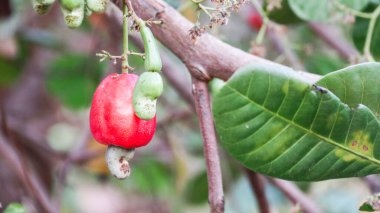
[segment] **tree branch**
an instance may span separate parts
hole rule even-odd
[[[299,204],[304,213],[321,213],[321,211],[314,202],[310,199],[292,183],[287,181],[268,177],[267,180],[270,182],[275,186],[294,204]]]
[[[9,168],[13,170],[29,192],[31,196],[33,196],[37,202],[44,211],[48,213],[55,212],[54,207],[50,201],[48,193],[39,180],[32,171],[26,168],[27,163],[23,159],[20,153],[19,153],[11,146],[1,131],[0,133],[0,156],[9,164]]]
[[[194,78],[193,81],[193,93],[195,102],[195,106],[199,119],[200,127],[204,145],[204,154],[206,159],[209,194],[209,201],[212,213],[220,213],[224,212],[224,200],[221,169],[217,145],[216,133],[215,130],[211,111],[210,100],[207,83]]]
[[[378,176],[376,175],[370,175],[362,178],[364,182],[368,185],[368,187],[373,194],[378,193],[380,192],[380,180]]]
[[[189,35],[189,31],[194,25],[162,0],[141,0],[132,2],[135,11],[138,16],[144,19],[157,18],[163,21],[163,24],[151,26],[151,28],[155,36],[162,44],[173,52],[187,67],[192,76],[198,79],[205,80],[209,80],[214,77],[226,80],[239,68],[245,65],[255,63],[277,64],[265,59],[255,56],[233,47],[206,33],[199,38],[194,44]],[[309,73],[303,73],[302,76],[310,82],[314,82],[320,77]]]
[[[267,199],[266,200],[265,190],[265,186],[264,188],[265,181],[263,177],[257,173],[245,168],[246,173],[248,177],[249,181],[251,185],[252,190],[254,193],[256,197],[259,208],[260,213],[268,213],[271,211],[270,210]]]

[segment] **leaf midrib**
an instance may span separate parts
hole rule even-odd
[[[360,153],[355,152],[347,147],[339,144],[330,139],[318,134],[313,131],[306,128],[282,116],[281,115],[270,110],[250,99],[246,96],[227,84],[225,86],[227,87],[244,99],[245,99],[255,105],[267,112],[295,126],[308,133],[317,137],[330,144],[342,149],[343,150],[348,152],[365,159],[373,163],[380,165],[380,161],[372,157],[364,155]]]

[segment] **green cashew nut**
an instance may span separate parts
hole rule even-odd
[[[140,22],[139,25],[140,29],[140,33],[144,43],[145,55],[145,60],[144,65],[146,70],[152,72],[157,72],[161,71],[162,67],[162,64],[155,38],[149,27],[146,26],[144,22]]]
[[[61,9],[63,13],[65,22],[68,27],[71,28],[76,28],[80,26],[83,21],[85,12],[85,5],[84,0],[77,0],[80,1],[80,6],[74,9],[70,10],[66,9],[65,7],[61,6]]]
[[[68,10],[73,10],[80,7],[83,3],[83,1],[81,0],[60,0],[61,6]]]
[[[87,5],[90,10],[97,13],[103,13],[105,11],[109,0],[86,0]]]
[[[136,114],[140,119],[149,120],[155,116],[156,112],[156,106],[157,98],[162,94],[163,90],[163,82],[161,77],[159,73],[155,72],[144,72],[139,78],[134,89],[133,96],[133,106]]]
[[[107,147],[106,155],[106,159],[107,165],[109,170],[112,175],[119,179],[123,179],[127,178],[130,174],[131,173],[131,169],[128,161],[133,158],[135,151],[135,149],[127,149],[111,145]]]
[[[54,1],[55,0],[32,0],[32,4],[34,11],[40,15],[46,14],[49,10],[51,5]]]

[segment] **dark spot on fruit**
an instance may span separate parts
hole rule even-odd
[[[119,159],[119,163],[123,163],[123,162],[125,159],[124,155],[123,157],[122,155]]]
[[[118,78],[119,74],[118,73],[114,73],[114,75],[113,73],[111,77],[115,79],[116,78]]]
[[[129,163],[123,163],[120,167],[120,171],[124,173],[125,174],[129,173],[130,172],[130,168],[128,164]]]

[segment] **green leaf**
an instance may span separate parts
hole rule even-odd
[[[139,162],[139,163],[134,165],[132,169],[133,175],[129,178],[132,180],[130,181],[134,186],[137,189],[141,192],[152,195],[168,194],[174,186],[173,185],[173,176],[172,172],[168,166],[160,162],[155,159],[149,159],[145,158],[144,161]],[[130,184],[129,182],[124,184]]]
[[[375,211],[373,207],[369,204],[367,203],[363,203],[359,208],[360,211],[373,212]]]
[[[293,24],[300,23],[303,21],[290,9],[289,5],[288,0],[282,0],[280,4],[281,4],[281,7],[276,7],[269,11],[267,11],[267,15],[269,18],[271,20],[277,23],[282,24]],[[268,0],[266,1],[265,2],[264,9],[267,9]]]
[[[15,63],[15,61],[10,61],[0,58],[0,86],[8,86],[12,84],[15,80],[17,80],[20,75],[22,71],[22,68]]]
[[[24,213],[26,212],[24,206],[22,204],[18,203],[10,203],[7,207],[3,212],[4,213]]]
[[[287,0],[289,1],[289,5],[293,12],[300,18],[307,21],[324,21],[330,18],[330,8],[331,7],[330,0],[308,0],[306,3],[305,0]]]
[[[293,70],[282,66],[266,65],[251,65],[237,71],[220,91],[213,102],[213,111],[217,130],[223,147],[235,158],[245,166],[260,173],[285,179],[303,181],[314,181],[337,178],[363,176],[380,172],[380,138],[378,134],[380,130],[380,125],[374,114],[365,105],[359,105],[354,108],[350,108],[331,92],[325,89],[311,85],[302,80]]]
[[[371,62],[373,63],[365,63],[352,66],[331,73],[325,76],[317,82],[317,85],[322,86],[328,89],[338,97],[345,103],[352,107],[362,104],[368,107],[379,119],[380,115],[380,63]]]
[[[352,29],[352,38],[355,46],[359,51],[363,52],[364,47],[369,25],[369,19],[366,19],[358,17],[355,22]],[[378,17],[376,21],[372,37],[371,43],[370,50],[375,59],[379,60],[380,58],[380,47],[379,49],[380,43],[380,17]],[[375,9],[377,5],[372,4],[363,11],[367,12],[371,12]]]
[[[339,2],[351,8],[356,10],[360,10],[362,9],[369,4],[371,0],[339,0]]]
[[[74,54],[70,54],[61,57],[54,61],[49,66],[46,81],[47,88],[50,93],[54,95],[65,105],[73,109],[78,109],[90,106],[93,93],[100,81],[102,72],[104,68],[104,64],[99,63],[98,60],[84,55]]]
[[[308,0],[306,3],[305,0],[289,0],[289,6],[296,16],[303,20],[308,21],[327,21],[337,12],[341,13],[345,13],[345,11],[339,10],[334,3],[333,0]],[[342,4],[346,5],[348,7],[358,10],[363,9],[371,0],[337,0]]]
[[[208,198],[208,188],[207,175],[205,171],[200,174],[196,176],[188,182],[185,193],[186,200],[190,203],[193,204],[201,204],[207,202]]]

